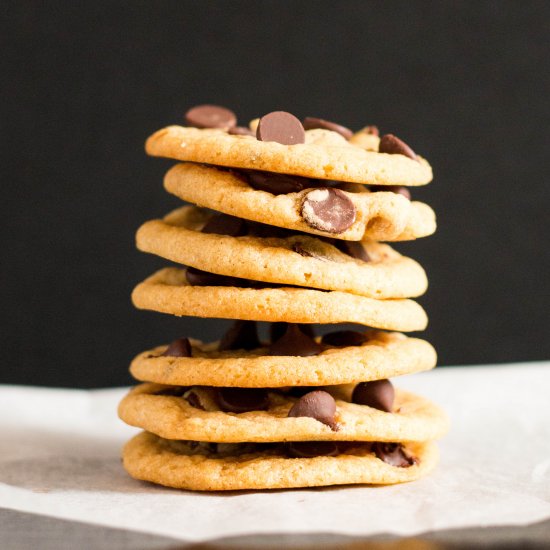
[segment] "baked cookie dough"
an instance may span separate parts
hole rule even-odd
[[[170,213],[161,220],[151,220],[142,225],[136,234],[136,245],[141,251],[152,253],[172,261],[212,273],[258,281],[341,291],[379,299],[415,297],[424,293],[427,287],[427,279],[424,270],[417,262],[400,254],[388,246],[372,241],[364,241],[355,245],[363,248],[369,258],[368,262],[353,257],[341,251],[333,245],[318,238],[298,233],[285,237],[232,236],[212,233],[200,233],[203,228],[215,215],[210,211],[190,206],[185,206]]]
[[[190,389],[180,388],[181,396],[163,395],[162,392],[176,388],[147,383],[135,387],[121,402],[118,409],[119,416],[127,424],[138,427],[167,439],[188,440],[226,443],[300,441],[381,441],[385,442],[420,441],[437,439],[447,431],[448,423],[446,416],[440,408],[426,399],[408,392],[396,390],[392,412],[385,412],[368,406],[350,402],[353,386],[315,388],[328,392],[336,399],[335,429],[314,418],[308,417],[288,417],[289,410],[299,399],[283,391],[268,390],[268,407],[264,410],[255,410],[239,413],[225,412],[217,405],[214,388],[195,386]],[[208,410],[195,407],[185,398],[186,392],[193,392],[193,399]]]
[[[305,203],[312,203],[323,190],[314,188],[305,189],[299,192],[277,195],[253,188],[238,174],[211,166],[206,166],[190,163],[181,163],[172,167],[165,176],[164,185],[167,191],[186,201],[244,219],[303,232],[339,239],[356,241],[366,239],[385,241],[398,241],[411,240],[432,234],[436,228],[435,213],[426,203],[410,201],[402,195],[388,191],[371,192],[361,186],[359,190],[355,187],[354,192],[336,190],[346,203],[350,220],[341,227],[331,228],[336,216],[324,223],[310,215]]]
[[[210,451],[207,445],[191,442],[167,440],[143,431],[125,444],[122,455],[124,467],[132,477],[170,487],[202,491],[275,489],[352,484],[391,484],[415,480],[425,475],[436,466],[438,459],[438,448],[433,442],[417,443],[407,443],[405,449],[416,461],[408,467],[392,466],[376,456],[368,445],[362,444],[344,449],[337,456],[318,456],[310,458],[289,458],[281,444],[247,451],[247,447],[237,446],[235,451]]]
[[[132,293],[133,304],[139,309],[146,309],[181,316],[189,316],[264,321],[282,321],[292,323],[356,323],[376,328],[401,331],[423,330],[427,324],[427,315],[420,305],[413,301],[404,299],[379,300],[337,291],[324,291],[291,287],[271,288],[249,288],[210,286],[192,286],[188,284],[184,270],[176,268],[163,268],[135,287]]]
[[[428,162],[420,157],[416,161],[401,154],[391,154],[369,151],[348,141],[336,132],[320,129],[305,131],[305,144],[284,145],[273,141],[260,141],[250,135],[231,135],[221,129],[201,129],[189,127],[170,126],[156,132],[146,140],[146,151],[150,155],[200,163],[297,175],[307,177],[377,185],[398,185],[417,186],[429,183],[432,179],[432,169]]]
[[[139,354],[131,363],[130,370],[132,376],[138,380],[168,385],[187,386],[199,385],[233,387],[270,387],[335,385],[382,379],[429,370],[435,367],[437,358],[434,348],[426,341],[401,334],[378,331],[369,331],[367,340],[361,346],[331,347],[316,355],[307,357],[270,355],[267,347],[248,351],[243,349],[218,351],[219,342],[205,344],[197,340],[191,340],[192,357],[163,356],[168,346],[160,346]]]

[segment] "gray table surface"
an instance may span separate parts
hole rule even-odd
[[[223,549],[253,549],[272,550],[291,549],[310,550],[322,548],[332,550],[358,550],[362,549],[391,550],[502,549],[520,548],[533,549],[550,549],[550,520],[523,527],[490,527],[439,531],[406,538],[383,536],[360,538],[322,533],[299,535],[278,534],[223,538],[204,543],[191,543],[170,538],[58,519],[0,508],[0,548],[8,550],[58,550],[81,549],[85,550],[108,549],[132,550]]]

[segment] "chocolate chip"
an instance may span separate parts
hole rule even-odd
[[[295,458],[312,458],[318,456],[335,456],[339,453],[337,445],[333,442],[329,441],[309,441],[307,442],[290,442],[287,446],[287,451],[289,455]]]
[[[322,347],[311,337],[305,334],[297,324],[289,324],[284,334],[270,345],[269,354],[275,356],[300,356],[304,357],[317,355],[322,351]]]
[[[304,257],[311,257],[320,260],[325,261],[329,261],[329,259],[326,255],[322,254],[318,248],[313,245],[311,247],[309,243],[303,242],[295,242],[292,246],[292,250],[297,253]]]
[[[173,341],[161,355],[163,356],[184,357],[192,357],[192,350],[191,345],[188,338],[183,337]]]
[[[358,331],[346,330],[338,331],[325,334],[322,338],[321,343],[337,347],[362,346],[368,339],[367,335]]]
[[[339,429],[334,418],[336,410],[336,404],[334,398],[327,392],[320,390],[315,390],[304,395],[293,405],[288,414],[288,417],[311,417],[327,425],[333,430]]]
[[[363,245],[357,241],[338,241],[335,245],[340,251],[354,258],[367,262],[372,261]]]
[[[287,112],[281,111],[275,111],[263,116],[259,121],[256,134],[258,140],[266,142],[272,141],[287,145],[301,144],[305,143],[305,131],[300,121],[293,115]]]
[[[411,195],[410,191],[407,187],[394,185],[390,186],[385,186],[381,185],[375,186],[374,185],[370,187],[370,191],[377,192],[391,192],[402,195],[409,200],[411,200]]]
[[[248,231],[246,221],[240,218],[225,214],[219,214],[210,218],[202,230],[202,233],[224,235],[236,237],[246,235]]]
[[[343,232],[353,225],[356,218],[356,210],[354,204],[345,193],[337,189],[325,188],[321,188],[310,191],[306,194],[303,201],[301,211],[302,216],[307,224],[313,228],[331,233],[339,233]]]
[[[288,327],[288,323],[284,322],[273,322],[270,326],[270,340],[272,343],[281,338],[286,332]],[[311,324],[300,324],[299,327],[302,332],[311,338],[315,338],[315,332]]]
[[[311,179],[302,177],[261,171],[249,171],[247,174],[249,185],[255,189],[265,191],[275,195],[286,194],[298,192],[308,188],[314,187]]]
[[[413,150],[404,142],[395,136],[391,134],[386,134],[380,139],[379,150],[380,153],[396,154],[400,154],[408,157],[414,160],[417,160],[417,157]]]
[[[369,125],[362,129],[361,132],[370,135],[379,136],[379,130],[377,126],[373,125]]]
[[[386,379],[364,382],[357,384],[352,395],[352,402],[357,404],[364,405],[386,412],[391,412],[394,401],[394,388],[391,382]]]
[[[213,128],[228,129],[234,127],[237,121],[236,116],[231,110],[220,106],[212,105],[200,105],[192,108],[185,113],[185,119],[188,125],[198,128]]]
[[[415,464],[418,461],[413,457],[407,455],[402,445],[398,443],[387,443],[377,442],[372,444],[372,449],[376,456],[388,464],[395,467],[409,467]]]
[[[221,340],[218,349],[219,351],[234,350],[240,349],[249,350],[255,349],[261,347],[258,335],[256,322],[252,321],[236,321],[226,333]]]
[[[202,410],[206,410],[202,403],[201,402],[199,395],[192,390],[190,390],[184,397],[192,407]]]
[[[186,278],[188,283],[193,286],[246,286],[244,280],[203,271],[190,267],[186,268]]]
[[[254,136],[254,132],[247,127],[237,126],[236,126],[229,129],[228,132],[231,135],[239,135]]]
[[[303,125],[306,130],[317,129],[323,129],[333,131],[338,133],[346,139],[353,137],[353,132],[348,128],[333,122],[327,121],[323,119],[311,117],[306,117],[303,121]]]
[[[247,388],[218,388],[217,393],[217,400],[220,407],[223,411],[239,413],[260,410],[264,410],[268,408],[268,393],[266,389],[255,388],[251,389]]]

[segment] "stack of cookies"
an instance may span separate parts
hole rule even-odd
[[[207,343],[185,336],[137,355],[129,371],[140,383],[120,402],[119,415],[127,423],[145,430],[126,444],[123,453],[124,466],[132,477],[172,487],[195,490],[267,489],[348,484],[390,484],[418,479],[434,467],[439,456],[434,441],[448,429],[446,415],[427,399],[395,388],[389,378],[431,369],[436,365],[436,354],[429,342],[400,333],[425,329],[427,317],[423,309],[411,299],[425,292],[428,280],[420,264],[380,242],[412,240],[435,232],[435,215],[428,205],[410,200],[409,186],[425,185],[433,179],[430,165],[395,135],[380,136],[376,127],[369,126],[355,133],[339,124],[316,118],[299,119],[287,112],[275,111],[240,127],[232,110],[204,104],[186,112],[186,127],[172,126],[154,133],[145,144],[148,154],[180,160],[165,176],[165,189],[188,203],[160,219],[147,222],[137,231],[137,248],[179,264],[156,272],[136,287],[132,296],[135,307],[181,316],[233,319],[235,323],[218,341]],[[356,326],[340,331],[318,325],[351,323]]]

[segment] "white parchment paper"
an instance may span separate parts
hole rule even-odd
[[[119,457],[120,447],[135,431],[116,419],[116,404],[126,391],[121,389],[86,391],[0,386],[0,507],[175,537],[190,541],[202,541],[221,537],[257,533],[333,533],[364,536],[382,533],[413,535],[424,531],[472,526],[521,525],[550,518],[550,362],[484,367],[447,368],[394,380],[395,384],[432,398],[447,410],[452,420],[452,431],[441,443],[442,460],[436,472],[425,479],[409,484],[387,487],[358,487],[266,492],[200,494],[166,489],[129,479],[122,468]]]

